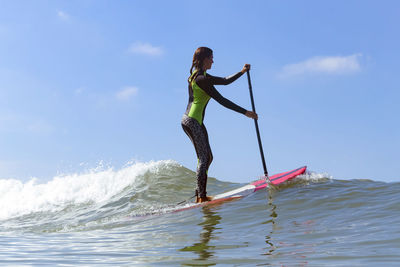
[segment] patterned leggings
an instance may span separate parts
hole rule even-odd
[[[211,148],[209,144],[208,134],[204,124],[200,125],[197,120],[186,115],[184,115],[181,122],[182,127],[185,132],[189,137],[193,144],[195,148],[198,159],[197,173],[196,174],[197,178],[197,182],[196,195],[201,198],[206,197],[207,194],[206,189],[208,169],[213,159]]]

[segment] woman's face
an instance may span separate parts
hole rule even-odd
[[[213,55],[212,55],[209,57],[204,59],[203,66],[204,70],[212,69],[211,68],[211,67],[214,61],[213,60]]]

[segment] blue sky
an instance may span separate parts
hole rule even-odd
[[[369,179],[385,181],[399,181],[400,126],[399,89],[400,5],[397,1],[99,1],[2,1],[0,11],[0,178],[13,178],[24,180],[34,176],[46,181],[59,173],[71,173],[94,167],[101,162],[119,169],[131,160],[145,161],[172,159],[195,171],[196,159],[192,145],[180,127],[180,120],[187,103],[187,78],[194,50],[201,45],[214,49],[214,64],[209,73],[219,76],[227,76],[240,70],[245,63],[252,64],[251,75],[260,128],[269,172],[274,173],[306,165],[313,171],[329,174],[338,179]],[[209,103],[205,120],[215,158],[208,175],[224,180],[244,183],[263,174],[253,122],[244,116],[224,108],[214,101]],[[225,97],[246,108],[251,109],[246,76],[232,84],[217,88]]]

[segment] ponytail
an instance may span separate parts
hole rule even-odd
[[[189,84],[195,77],[192,77],[193,73],[193,69],[194,67],[196,71],[197,69],[197,73],[196,76],[200,73],[203,67],[203,63],[205,59],[211,57],[213,53],[213,52],[210,48],[206,47],[201,47],[197,48],[194,54],[191,68],[190,69],[190,75],[188,79]]]

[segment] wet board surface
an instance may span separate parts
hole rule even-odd
[[[220,204],[224,202],[230,201],[244,197],[269,186],[270,182],[274,185],[278,185],[294,178],[300,175],[305,173],[307,167],[304,166],[299,168],[289,171],[273,175],[269,177],[269,180],[265,177],[257,181],[253,182],[249,184],[233,190],[220,194],[214,196],[212,200],[207,202],[187,204],[183,207],[175,207],[177,208],[170,211],[177,212],[204,206]]]

